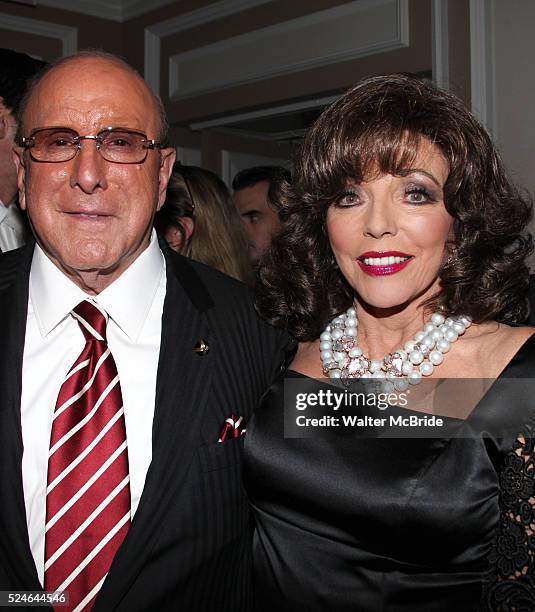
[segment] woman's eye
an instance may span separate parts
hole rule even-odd
[[[353,206],[359,203],[360,201],[359,197],[357,193],[353,191],[345,191],[337,201],[336,205],[340,207],[348,207]]]
[[[434,200],[433,199],[427,189],[421,187],[415,188],[414,187],[406,190],[405,194],[408,202],[414,204],[419,204],[427,202]]]

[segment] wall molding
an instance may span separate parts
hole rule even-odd
[[[432,7],[433,35],[432,36],[433,43],[432,54],[432,71],[434,84],[443,89],[449,89],[449,32],[448,9],[448,0],[433,0]]]
[[[121,13],[121,21],[126,21],[145,14],[152,11],[168,5],[172,4],[177,0],[150,0],[150,3],[146,0],[122,0]]]
[[[153,24],[145,28],[144,33],[144,78],[156,93],[160,93],[160,61],[161,39],[168,36],[220,19],[224,18],[251,8],[271,2],[273,0],[220,0],[211,5],[179,15],[168,20]]]
[[[78,30],[77,28],[46,21],[17,16],[0,12],[0,27],[3,29],[62,40],[62,56],[70,55],[77,52],[78,48]]]
[[[184,52],[171,57],[169,61],[169,96],[173,101],[251,83],[261,80],[327,66],[332,64],[406,47],[409,43],[408,0],[361,0],[357,2],[350,2],[328,9],[319,11]],[[366,42],[362,42],[363,36],[359,36],[358,27],[353,31],[339,31],[336,25],[331,26],[331,32],[337,32],[337,35],[323,37],[323,49],[318,45],[301,48],[298,43],[292,48],[292,40],[300,41],[313,37],[319,26],[329,32],[329,22],[335,24],[341,20],[364,20],[366,13],[373,15],[386,7],[392,9],[393,21],[387,24],[385,33],[379,29]],[[282,58],[265,55],[265,48],[277,48],[281,46],[292,50]],[[181,74],[188,69],[188,64],[193,65],[197,83],[188,85]],[[236,60],[238,56],[251,57],[258,50],[258,60],[252,68]],[[211,69],[212,63],[226,57],[231,69]],[[205,70],[203,79],[203,63],[210,68]],[[366,29],[368,36],[372,30]]]
[[[272,106],[262,109],[229,115],[214,119],[191,123],[189,126],[193,131],[212,128],[216,128],[235,123],[273,116],[291,113],[298,111],[323,107],[333,103],[340,96],[326,96],[324,97],[301,101],[282,105]]]
[[[39,0],[39,5],[54,8],[62,9],[71,12],[75,12],[110,20],[122,22],[122,11],[121,0]]]
[[[147,13],[167,5],[172,4],[174,0],[129,0],[39,0],[39,5],[80,13],[104,19],[112,20],[118,22],[123,22]]]
[[[492,134],[496,133],[495,99],[494,56],[494,35],[492,23],[493,0],[470,0],[470,46],[471,68],[471,106],[474,113]]]

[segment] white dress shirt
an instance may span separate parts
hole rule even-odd
[[[27,325],[23,361],[21,411],[22,433],[24,448],[22,464],[23,488],[30,545],[40,580],[44,585],[44,549],[48,455],[53,413],[60,388],[66,374],[84,348],[85,340],[77,322],[69,313],[79,302],[89,297],[53,264],[37,244],[31,266]],[[120,277],[99,294],[92,297],[109,315],[107,330],[108,344],[117,366],[123,398],[128,450],[132,517],[137,508],[152,455],[152,426],[154,411],[156,380],[161,334],[161,320],[166,287],[165,262],[154,232],[149,246]]]
[[[21,213],[16,204],[6,207],[0,199],[0,252],[10,251],[23,246],[26,241],[26,226]]]

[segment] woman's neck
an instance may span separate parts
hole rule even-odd
[[[409,340],[413,339],[414,335],[423,328],[427,318],[421,306],[409,306],[401,311],[391,312],[372,310],[357,304],[358,332],[358,344],[365,355],[372,359],[381,359],[387,354],[403,348],[404,344]]]

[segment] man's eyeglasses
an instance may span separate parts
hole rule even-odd
[[[102,157],[107,161],[115,163],[133,164],[145,162],[149,149],[162,148],[162,144],[154,140],[148,139],[144,133],[128,129],[108,127],[102,130],[96,135],[80,136],[74,129],[59,127],[52,128],[40,128],[31,132],[29,137],[22,137],[22,146],[29,151],[31,158],[38,162],[65,162],[74,158],[80,149],[82,140],[94,140],[97,149]]]

